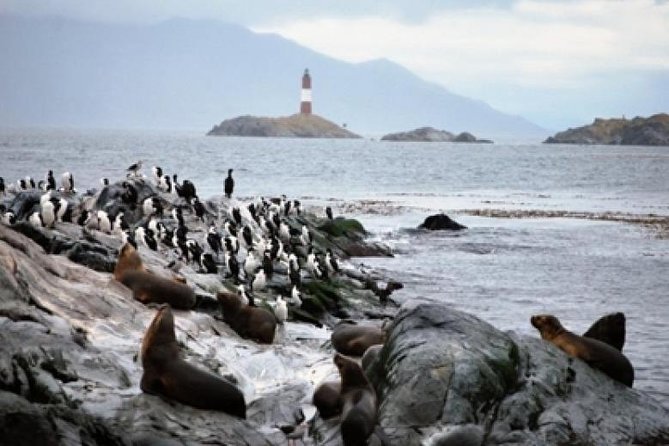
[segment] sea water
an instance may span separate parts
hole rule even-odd
[[[62,172],[72,171],[78,191],[101,187],[99,181],[103,176],[113,181],[124,177],[128,166],[142,159],[146,176],[153,165],[160,165],[165,173],[193,181],[201,198],[221,195],[228,168],[234,169],[236,198],[288,196],[320,211],[320,206],[331,205],[337,214],[353,215],[364,223],[373,237],[392,246],[396,254],[393,258],[352,259],[383,271],[387,276],[403,282],[406,287],[392,296],[399,303],[409,300],[435,300],[472,313],[501,329],[539,337],[529,322],[531,314],[550,313],[558,316],[567,328],[581,334],[601,315],[622,310],[627,318],[627,339],[624,351],[635,367],[636,385],[669,406],[669,350],[666,333],[669,316],[669,239],[649,226],[597,219],[603,214],[642,216],[654,215],[669,216],[669,147],[622,147],[546,145],[538,143],[506,144],[408,143],[385,142],[372,139],[344,140],[210,137],[196,132],[125,131],[27,130],[0,130],[0,174],[8,184],[28,175],[41,180],[51,168],[58,178]],[[416,226],[429,214],[443,211],[469,228],[456,233],[415,231]],[[518,218],[489,218],[472,215],[483,209],[513,211]],[[565,211],[577,212],[586,218],[546,218],[548,214],[561,216]]]

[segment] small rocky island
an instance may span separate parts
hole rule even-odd
[[[494,141],[483,139],[478,139],[472,134],[467,132],[463,132],[457,135],[444,130],[439,130],[432,127],[422,127],[411,131],[394,133],[385,135],[380,139],[383,141],[421,142],[457,142],[480,143],[491,143]]]
[[[669,146],[669,115],[665,113],[660,113],[647,118],[637,117],[631,120],[623,118],[604,119],[596,118],[592,124],[560,132],[545,140],[544,143],[568,144],[589,144],[624,145]]]
[[[331,122],[317,115],[300,113],[289,116],[273,118],[269,117],[258,117],[247,115],[225,120],[210,130],[206,135],[213,136],[242,136],[265,137],[327,138],[360,138],[360,136]]]

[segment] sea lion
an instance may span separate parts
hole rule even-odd
[[[632,387],[634,376],[634,370],[628,359],[619,351],[607,344],[598,340],[577,335],[565,329],[557,318],[551,315],[536,315],[531,317],[531,324],[541,332],[542,339],[549,341],[565,352],[570,356],[581,359],[592,367],[600,370],[615,380]]]
[[[626,332],[626,323],[625,314],[618,312],[606,315],[597,320],[585,333],[583,336],[598,340],[607,344],[615,348],[620,351],[622,351],[624,345]]]
[[[322,383],[315,389],[312,400],[313,404],[317,408],[321,418],[326,419],[330,418],[341,413],[342,408],[341,393],[341,383],[338,381],[327,381]]]
[[[130,243],[126,243],[120,250],[113,276],[118,281],[133,291],[133,298],[145,304],[152,303],[169,303],[173,308],[182,309],[190,309],[197,303],[194,291],[185,284],[178,281],[165,278],[148,272],[144,267],[138,253]]]
[[[264,309],[243,304],[239,297],[234,294],[226,292],[219,292],[216,296],[222,307],[224,321],[238,334],[244,338],[249,338],[257,342],[262,343],[271,344],[274,338],[277,321],[274,315],[269,311]]]
[[[246,406],[242,392],[235,386],[217,375],[200,369],[185,361],[181,358],[176,340],[174,328],[174,318],[169,305],[164,304],[160,308],[145,333],[142,343],[141,350],[143,373],[140,384],[141,389],[146,393],[160,395],[187,405],[202,409],[222,411],[241,418],[246,418]]]
[[[344,323],[335,327],[331,336],[331,342],[336,351],[342,354],[350,356],[362,356],[370,346],[385,343],[386,335],[383,329],[374,326],[364,325],[359,325]]]
[[[376,423],[377,409],[376,393],[359,365],[353,360],[337,353],[334,358],[334,362],[339,371],[341,379],[341,401],[342,405],[341,428],[342,439],[345,446],[366,445],[368,439],[373,432]]]

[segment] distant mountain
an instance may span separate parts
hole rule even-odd
[[[496,111],[485,103],[454,94],[435,84],[424,81],[397,64],[384,60],[350,64],[327,57],[276,35],[255,33],[239,26],[210,21],[172,20],[151,26],[86,23],[57,18],[39,19],[0,15],[0,126],[36,125],[119,128],[182,128],[208,130],[212,123],[239,115],[283,116],[298,112],[301,74],[309,67],[313,82],[314,112],[360,133],[382,134],[401,129],[428,126],[471,131],[484,137],[545,135],[546,131],[524,119]]]
[[[669,114],[660,113],[647,118],[637,117],[631,120],[618,118],[606,119],[596,118],[592,124],[560,132],[544,141],[546,143],[573,144],[633,145],[669,146]]]

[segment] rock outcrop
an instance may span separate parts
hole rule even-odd
[[[441,213],[443,214],[439,214],[428,216],[420,226],[419,224],[418,229],[437,230],[461,230],[467,227],[453,220],[445,214]]]
[[[444,130],[440,130],[430,127],[422,127],[411,131],[394,133],[385,135],[380,139],[383,141],[396,141],[419,142],[466,142],[493,143],[489,140],[479,140],[469,132],[463,132],[457,135]]]
[[[662,113],[645,118],[639,117],[629,120],[624,118],[602,119],[597,117],[592,124],[560,132],[546,139],[543,143],[570,144],[589,144],[669,146],[669,114]]]
[[[360,136],[329,121],[317,115],[295,114],[290,116],[274,118],[266,117],[242,116],[226,120],[211,129],[207,134],[211,136],[242,136],[265,137],[286,137],[309,138],[360,138]]]
[[[380,398],[379,423],[393,444],[414,445],[425,444],[452,445],[511,444],[522,445],[545,444],[577,444],[600,445],[625,444],[665,444],[669,439],[669,410],[642,392],[625,387],[579,360],[571,359],[553,345],[538,338],[502,332],[473,316],[439,304],[422,303],[404,306],[389,329],[387,342],[367,370]]]

